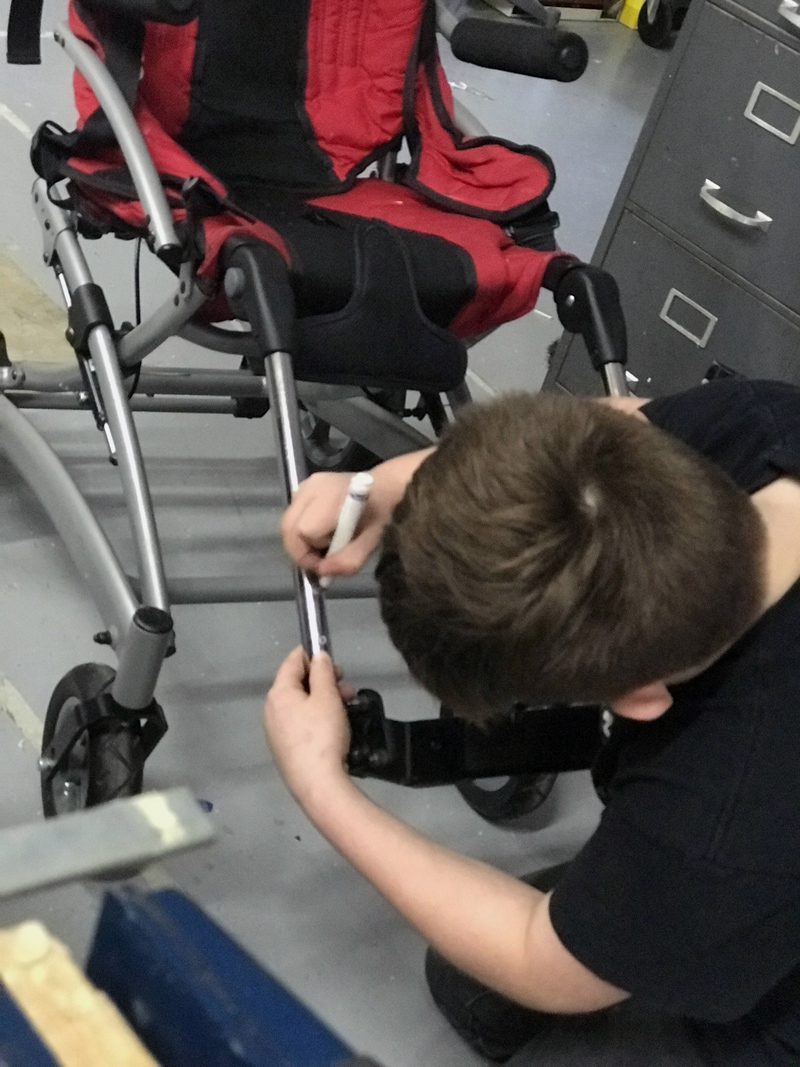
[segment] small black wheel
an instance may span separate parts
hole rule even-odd
[[[517,775],[500,778],[469,780],[456,783],[456,788],[471,808],[486,821],[493,823],[507,823],[526,815],[540,807],[551,793],[557,774],[538,774],[534,775]]]
[[[44,816],[51,817],[97,805],[113,799],[135,795],[142,790],[144,758],[138,724],[108,721],[92,730],[83,732],[71,751],[65,766],[49,779],[43,769],[41,785]],[[86,723],[85,703],[95,698],[112,684],[116,672],[107,665],[90,663],[77,666],[67,673],[56,686],[47,709],[43,732],[42,756],[46,758],[57,732],[65,731],[71,734]]]
[[[304,452],[310,473],[322,471],[357,471],[369,469],[380,462],[380,458],[351,438],[305,409],[301,409],[300,418]]]
[[[557,776],[556,772],[539,774],[514,775],[462,781],[455,783],[457,789],[469,806],[486,821],[493,823],[509,823],[526,815],[540,807],[551,793]],[[449,708],[442,706],[439,713],[445,718],[452,717],[453,713]]]
[[[641,39],[648,46],[659,49],[667,48],[670,44],[674,30],[678,28],[676,24],[674,0],[659,0],[656,10],[654,20],[651,24],[648,18],[648,6],[646,1],[640,11],[638,19],[638,32]]]

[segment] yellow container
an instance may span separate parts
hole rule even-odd
[[[638,20],[641,9],[645,4],[647,0],[625,0],[625,4],[619,17],[619,21],[624,25],[635,30],[638,25]]]

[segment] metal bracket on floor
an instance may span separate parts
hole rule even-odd
[[[0,900],[47,887],[116,870],[143,866],[169,855],[208,843],[215,838],[214,826],[187,788],[177,788],[161,792],[152,792],[39,822],[0,830],[0,854],[4,857],[0,869]]]

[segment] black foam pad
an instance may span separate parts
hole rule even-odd
[[[555,28],[551,29],[524,23],[471,17],[459,21],[452,33],[450,42],[453,53],[459,59],[480,66],[565,82],[573,81],[582,75],[587,65],[589,53],[585,41],[577,34]]]

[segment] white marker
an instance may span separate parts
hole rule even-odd
[[[373,484],[373,476],[367,472],[359,472],[352,477],[346,497],[339,515],[338,522],[326,555],[332,555],[341,550],[352,540],[368,498],[370,490]],[[320,585],[324,588],[328,588],[333,576],[325,576],[320,579]]]

